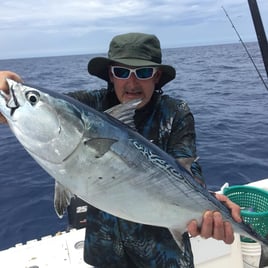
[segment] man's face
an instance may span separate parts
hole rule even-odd
[[[136,77],[135,73],[132,72],[127,78],[122,78],[116,77],[116,73],[120,74],[128,73],[128,71],[123,69],[122,70],[114,69],[112,70],[113,67],[110,67],[109,76],[110,76],[110,80],[114,85],[114,89],[117,97],[121,104],[130,101],[134,99],[141,99],[141,103],[137,106],[140,108],[146,105],[150,100],[152,96],[155,89],[155,85],[157,84],[159,80],[161,75],[161,71],[156,69],[153,70],[152,77],[142,80]],[[121,67],[133,70],[138,67],[132,67],[120,65],[116,67]],[[140,70],[141,73],[147,70]],[[121,75],[125,77],[127,76]]]

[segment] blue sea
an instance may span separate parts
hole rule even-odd
[[[267,118],[268,100],[268,92],[259,77],[241,43],[209,46],[163,49],[163,62],[173,65],[177,70],[176,79],[164,87],[164,92],[174,97],[186,100],[195,116],[198,153],[208,187],[213,190],[218,190],[226,181],[232,185],[247,183],[268,177],[268,122]],[[41,169],[16,140],[10,131],[7,125],[0,125],[0,250],[34,239],[38,239],[44,236],[53,235],[57,232],[66,230],[68,223],[66,215],[63,219],[58,219],[53,207],[54,185],[54,180]],[[99,79],[89,76],[87,72],[87,63],[90,58],[97,55],[89,55],[67,56],[5,60],[0,60],[0,69],[12,70],[20,74],[26,83],[62,92],[71,91],[81,89],[96,89],[107,85]],[[248,43],[247,47],[261,73],[265,76],[263,64],[257,43]]]

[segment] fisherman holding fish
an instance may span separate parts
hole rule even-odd
[[[194,120],[193,116],[186,102],[163,94],[162,87],[175,78],[176,72],[172,66],[163,64],[160,43],[157,37],[153,35],[140,33],[129,33],[116,36],[112,39],[107,57],[96,57],[91,59],[88,64],[88,70],[90,74],[99,77],[107,82],[107,89],[91,91],[79,91],[67,93],[72,97],[100,111],[104,111],[118,104],[128,102],[136,99],[140,100],[134,116],[135,129],[146,138],[176,159],[181,165],[187,169],[198,182],[205,187],[201,169],[197,161]],[[185,228],[189,231],[183,235],[182,246],[178,246],[167,228],[140,224],[132,222],[116,217],[89,205],[88,209],[84,256],[85,262],[98,267],[194,267],[193,259],[190,242],[190,238],[199,235],[204,238],[212,237],[228,244],[232,243],[234,239],[233,227],[228,221],[224,221],[220,212],[216,211],[204,211],[202,223],[200,227],[195,219],[191,220]],[[233,203],[224,195],[216,194],[216,198],[224,203],[231,210],[233,219],[237,222],[241,222],[239,206]],[[6,77],[22,83],[21,77],[13,72],[4,71],[0,73],[0,89],[8,92]],[[0,113],[0,122],[4,123],[5,119]]]

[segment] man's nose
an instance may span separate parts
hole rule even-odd
[[[133,73],[132,72],[129,78],[128,77],[128,82],[131,83],[136,84],[138,79],[137,78],[135,74]]]

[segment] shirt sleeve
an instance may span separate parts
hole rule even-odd
[[[101,110],[101,105],[103,97],[103,92],[100,90],[93,91],[79,90],[80,91],[69,92],[66,94],[73,98],[85,104],[98,110]]]
[[[190,109],[186,102],[180,101],[177,105],[175,116],[174,116],[168,144],[168,151],[174,158],[178,159],[179,163],[185,166],[185,168],[189,167],[195,178],[200,184],[205,185],[204,178],[203,178],[201,166],[197,163],[196,142],[196,138],[194,117],[190,110]]]
[[[89,91],[83,90],[72,92],[66,93],[70,96],[87,105],[99,111],[104,111],[110,108],[115,105],[119,104],[118,100],[115,95],[112,91],[105,88],[101,88],[103,89]]]

